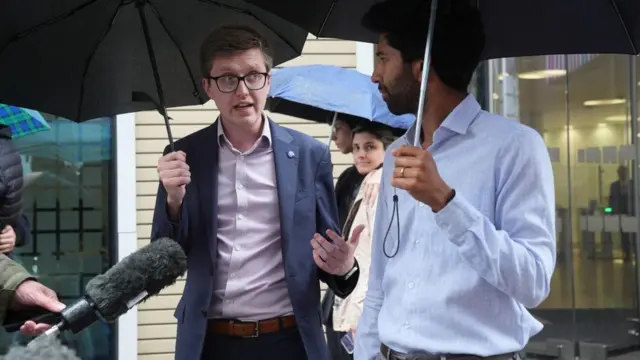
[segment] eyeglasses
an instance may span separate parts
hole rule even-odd
[[[243,81],[248,90],[253,90],[253,91],[262,89],[266,85],[266,81],[268,73],[253,73],[242,76],[229,75],[225,75],[213,77],[212,76],[206,77],[209,79],[215,81],[218,88],[220,92],[226,93],[230,93],[236,91],[241,81]]]

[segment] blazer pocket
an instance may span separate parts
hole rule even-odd
[[[309,197],[310,191],[306,190],[302,190],[304,191],[297,192],[295,196],[295,202],[298,202],[303,200]]]

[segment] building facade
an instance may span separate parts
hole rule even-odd
[[[480,92],[486,109],[527,125],[537,130],[547,144],[553,167],[556,202],[557,261],[550,296],[533,313],[545,323],[545,329],[531,342],[530,353],[540,355],[554,353],[559,339],[565,342],[563,359],[578,355],[585,357],[604,350],[610,354],[627,351],[638,345],[638,315],[638,257],[637,236],[640,224],[636,216],[638,209],[634,199],[640,190],[637,173],[638,138],[637,117],[639,79],[637,73],[639,57],[619,55],[556,55],[490,60],[479,69]],[[572,341],[582,345],[577,347],[579,354],[570,353],[574,348]]]

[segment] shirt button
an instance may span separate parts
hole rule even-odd
[[[231,278],[235,277],[235,275],[236,274],[232,273],[228,276]]]
[[[239,190],[243,188],[243,185],[242,184],[238,184],[237,187],[238,191]]]
[[[241,220],[243,218],[242,214],[238,214],[237,217],[237,219]]]
[[[419,205],[420,207],[424,207],[426,205],[424,203],[420,202]]]
[[[418,240],[416,240],[415,243],[417,245],[421,242]]]
[[[412,282],[408,284],[409,289],[410,288],[413,288],[414,286],[414,282],[413,284]]]
[[[402,325],[406,328],[408,328],[409,327],[409,323],[407,322],[406,322]]]
[[[206,309],[202,309],[204,310],[201,310],[201,313],[203,317],[207,317],[208,315],[208,311]]]

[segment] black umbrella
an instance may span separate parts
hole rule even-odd
[[[434,25],[439,14],[462,14],[469,10],[480,10],[485,36],[484,59],[552,54],[603,53],[640,54],[640,0],[542,0],[529,2],[512,0],[423,0],[431,8],[429,19],[425,19],[424,26],[428,28],[424,59],[424,64],[430,64],[431,48],[434,37]],[[353,0],[349,1],[327,0],[282,0],[278,1],[262,0],[247,0],[300,26],[318,36],[333,37],[374,43],[378,37],[361,26],[360,19],[377,0]],[[423,66],[421,86],[415,127],[421,128],[426,91],[428,66]],[[413,143],[416,147],[420,145],[420,132],[416,130]],[[397,0],[399,6],[410,6],[401,0]]]
[[[0,102],[43,111],[80,122],[99,117],[156,109],[164,116],[171,143],[172,140],[165,108],[170,107],[202,104],[208,99],[201,87],[199,64],[199,46],[204,37],[213,29],[225,25],[245,25],[254,28],[270,41],[277,65],[300,55],[307,35],[306,31],[264,10],[240,0],[51,0],[44,3],[32,0],[6,0],[0,15],[0,67],[2,74],[0,86]]]
[[[640,0],[544,0],[530,1],[508,0],[441,0],[440,7],[477,5],[482,14],[487,42],[484,59],[555,54],[600,53],[640,54]],[[377,0],[278,0],[246,0],[300,26],[318,37],[330,37],[356,41],[371,42],[377,41],[377,35],[363,28],[360,24],[360,20],[364,14]]]

